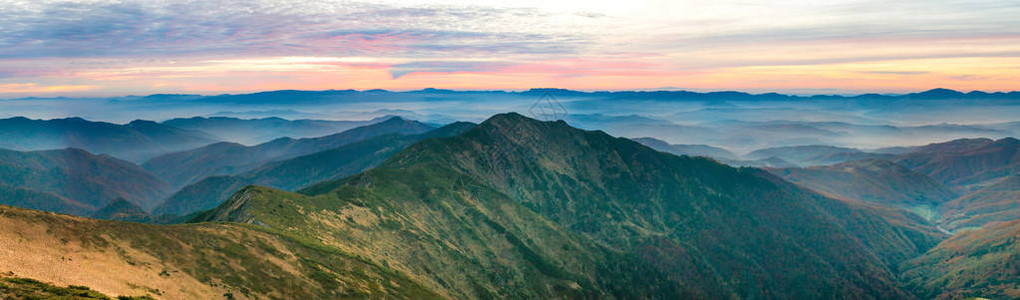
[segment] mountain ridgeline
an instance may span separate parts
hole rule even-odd
[[[144,162],[143,167],[162,178],[166,178],[173,186],[178,187],[186,185],[210,176],[236,174],[255,169],[264,164],[339,147],[350,143],[385,134],[420,134],[435,128],[416,121],[407,120],[394,116],[388,120],[355,128],[335,134],[320,137],[295,139],[291,138],[281,138],[250,147],[234,143],[222,142],[191,150],[163,155]]]
[[[170,193],[170,186],[164,181],[133,164],[107,155],[95,155],[81,149],[67,148],[69,149],[24,152],[0,149],[0,185],[24,192],[27,198],[11,197],[0,198],[0,204],[13,205],[79,215],[86,215],[118,198],[122,198],[144,208],[151,209]]]
[[[302,119],[298,120],[288,120],[276,117],[253,119],[242,119],[230,117],[194,117],[190,118],[177,118],[164,121],[162,124],[179,128],[206,132],[226,141],[250,145],[259,144],[283,137],[300,138],[324,136],[383,121],[390,118],[383,118],[361,121],[335,121]]]
[[[475,125],[465,122],[456,122],[434,130],[419,134],[384,134],[331,149],[286,160],[266,164],[256,169],[236,175],[208,177],[185,187],[171,196],[155,209],[154,213],[161,214],[187,215],[196,212],[214,208],[228,198],[236,191],[245,186],[254,184],[286,190],[295,190],[321,181],[339,178],[355,174],[380,164],[391,155],[418,141],[428,138],[455,136]]]
[[[259,187],[246,187],[217,208],[199,215],[194,221],[226,221],[248,223],[337,247],[403,273],[443,296],[458,298],[576,296],[736,298],[909,298],[911,294],[896,282],[898,264],[933,247],[944,236],[929,226],[903,222],[900,214],[858,203],[832,199],[788,183],[762,170],[744,168],[736,169],[705,158],[680,157],[652,150],[635,142],[596,131],[581,131],[561,122],[540,122],[511,113],[496,116],[456,137],[426,139],[398,153],[378,167],[350,177],[323,182],[294,193]]]
[[[90,121],[79,118],[71,118],[47,120],[35,120],[21,117],[0,120],[0,148],[23,151],[79,148],[92,153],[107,154],[123,159],[138,163],[161,154],[185,150],[217,142],[217,138],[201,131],[182,129],[149,121],[137,120],[124,125]]]
[[[895,159],[897,163],[911,169],[928,175],[962,192],[970,192],[992,184],[1010,175],[1020,172],[1020,140],[1013,138],[1005,138],[997,140],[984,138],[980,139],[962,139],[944,143],[933,144],[921,147],[910,153],[901,156]]]

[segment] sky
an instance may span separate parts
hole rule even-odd
[[[375,89],[408,90],[428,87],[467,90],[517,90],[546,87],[586,90],[731,90],[801,94],[905,93],[940,87],[960,90],[1009,91],[1020,89],[1020,0],[950,0],[715,1],[548,1],[286,1],[99,1],[0,0],[0,98],[68,96],[96,97],[169,93],[214,94],[277,90]]]

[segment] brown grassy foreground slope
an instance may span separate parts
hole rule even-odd
[[[412,298],[432,298],[436,296],[404,277],[378,266],[337,250],[272,233],[258,227],[235,224],[219,224],[213,223],[165,226],[95,220],[4,206],[0,206],[0,246],[0,271],[55,284],[85,286],[108,295],[151,295],[159,298],[178,299],[214,299],[229,295],[239,299],[252,298],[335,298],[344,296]]]

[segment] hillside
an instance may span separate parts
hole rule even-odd
[[[831,146],[821,145],[809,145],[805,146],[793,146],[766,148],[754,151],[744,155],[744,159],[757,160],[772,158],[778,158],[802,166],[811,166],[824,165],[843,162],[847,160],[852,160],[865,158],[869,158],[874,155],[857,149]]]
[[[29,278],[59,286],[73,285],[86,287],[106,295],[148,295],[169,299],[207,299],[230,298],[240,299],[293,298],[297,299],[368,298],[431,299],[437,296],[405,277],[383,267],[330,247],[275,233],[260,227],[237,224],[216,224],[212,223],[166,226],[87,219],[4,206],[0,207],[0,245],[5,245],[4,255],[0,255],[0,273],[10,272],[19,277]]]
[[[338,121],[316,120],[288,120],[276,117],[253,119],[244,119],[229,117],[194,117],[190,118],[177,118],[164,121],[162,124],[174,127],[205,132],[216,136],[225,141],[250,145],[259,144],[283,137],[300,138],[325,136],[345,131],[357,127],[373,124],[385,120],[381,118],[363,121]]]
[[[137,120],[124,125],[89,121],[79,118],[73,118],[46,120],[36,120],[19,117],[0,120],[0,148],[4,148],[22,151],[44,150],[70,148],[79,148],[93,153],[110,155],[137,163],[162,154],[194,148],[216,142],[216,138],[203,132],[192,130],[186,130],[149,121]]]
[[[22,207],[31,207],[66,213],[83,214],[82,208],[94,209],[104,206],[117,198],[123,198],[144,208],[151,208],[170,193],[168,184],[130,162],[124,161],[105,155],[95,155],[79,149],[70,149],[23,152],[0,149],[0,184],[16,187],[23,187],[39,192],[50,193],[73,201],[61,201],[69,206],[39,206],[32,201],[46,201],[53,203],[53,199],[48,200],[33,196],[25,199],[8,199],[4,203]]]
[[[1020,234],[1020,220],[995,225],[991,228],[968,231],[957,235],[943,242],[924,255],[905,264],[903,278],[918,294],[921,299],[962,299],[976,297],[991,299],[1020,299]]]
[[[725,149],[706,145],[674,144],[670,144],[664,141],[653,138],[644,137],[646,138],[633,138],[634,141],[659,151],[680,155],[697,156],[709,157],[719,160],[735,160],[737,155]]]
[[[898,157],[894,161],[908,168],[928,175],[962,192],[976,191],[982,187],[992,184],[1010,175],[1020,171],[1020,140],[1013,138],[1004,138],[999,140],[983,139],[964,139],[924,146],[919,148],[913,152]]]
[[[936,216],[935,209],[940,205],[957,197],[955,193],[941,183],[923,174],[909,170],[892,162],[884,160],[863,160],[842,163],[830,166],[820,166],[804,168],[767,169],[771,172],[791,182],[833,197],[863,201],[893,207],[908,209],[930,220]]]
[[[10,276],[6,274],[0,274],[0,298],[11,300],[34,299],[64,299],[85,300],[89,299],[108,300],[112,298],[101,293],[92,290],[87,287],[73,285],[65,287],[58,287],[32,279]],[[140,299],[153,299],[140,297],[133,298],[126,296],[120,296],[117,300]]]
[[[141,222],[145,223],[153,221],[153,217],[140,207],[132,203],[127,201],[122,198],[118,198],[109,204],[89,215],[90,218],[99,219],[132,222]]]
[[[96,209],[94,206],[83,204],[77,201],[51,193],[34,190],[30,188],[24,187],[12,186],[4,184],[0,184],[0,205],[16,206],[26,208],[45,211],[58,212],[75,215],[87,215],[91,212]]]
[[[962,229],[975,228],[998,222],[1007,222],[1020,219],[1020,175],[1011,175],[994,184],[949,202],[941,207],[942,217],[940,222],[944,228],[955,231]]]
[[[799,166],[795,164],[776,157],[772,157],[768,158],[755,160],[722,160],[722,162],[728,165],[736,167],[744,167],[767,168],[794,168]]]
[[[317,182],[352,175],[378,165],[391,155],[418,141],[428,138],[455,136],[474,126],[474,123],[458,122],[425,133],[409,135],[391,134],[378,136],[324,151],[264,165],[254,170],[231,176],[215,176],[206,178],[185,187],[172,195],[155,209],[154,213],[162,214],[186,215],[191,213],[214,208],[227,199],[236,191],[244,186],[253,184],[287,190],[295,190]]]
[[[239,144],[224,142],[186,151],[168,154],[151,159],[141,166],[147,170],[168,181],[175,187],[184,186],[210,176],[236,174],[252,170],[264,164],[330,149],[376,136],[388,134],[419,134],[435,128],[422,123],[394,117],[382,122],[355,128],[344,132],[321,137],[296,139],[282,138],[250,147]]]
[[[704,158],[681,157],[652,150],[635,142],[597,132],[574,129],[562,122],[539,122],[514,114],[497,115],[458,137],[424,140],[398,153],[378,167],[355,176],[316,184],[298,194],[258,187],[244,188],[216,209],[199,216],[196,221],[231,221],[255,224],[331,244],[402,272],[442,294],[456,297],[526,297],[538,295],[615,295],[627,298],[823,298],[839,296],[853,298],[910,298],[895,282],[896,264],[931,247],[943,237],[929,226],[903,221],[897,212],[826,198],[756,169],[735,169]]]

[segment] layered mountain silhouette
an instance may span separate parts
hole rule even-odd
[[[725,149],[707,145],[685,144],[670,144],[664,141],[648,137],[642,138],[634,138],[632,140],[656,150],[678,155],[699,156],[714,158],[720,160],[733,160],[737,159],[737,155]]]
[[[295,190],[321,181],[353,175],[379,164],[391,155],[416,142],[426,138],[445,137],[457,135],[474,126],[474,123],[458,122],[425,133],[405,135],[399,134],[386,134],[345,145],[332,149],[264,165],[254,170],[235,175],[208,177],[181,189],[156,208],[154,213],[161,214],[187,215],[195,212],[214,208],[228,198],[234,192],[245,186],[254,184],[286,190]]]
[[[747,154],[743,157],[753,160],[758,160],[772,158],[777,158],[801,166],[813,166],[828,165],[856,160],[869,159],[889,159],[895,157],[890,154],[873,153],[862,151],[858,149],[820,145],[807,145],[805,146],[792,146],[768,148],[754,151]]]
[[[145,169],[168,181],[175,187],[183,186],[210,176],[236,174],[255,169],[264,164],[330,149],[365,139],[386,134],[416,134],[425,132],[435,128],[429,125],[396,117],[385,121],[348,130],[343,132],[321,137],[296,139],[290,138],[281,138],[254,146],[246,146],[236,143],[222,142],[191,150],[163,155],[149,160],[142,165]]]
[[[80,149],[69,148],[61,150],[35,151],[25,152],[0,149],[0,185],[29,189],[35,192],[25,192],[25,198],[6,198],[4,204],[41,209],[64,213],[83,215],[107,205],[115,199],[122,198],[141,207],[151,209],[170,193],[170,186],[164,181],[133,164],[107,155],[95,155]]]
[[[0,120],[0,148],[4,148],[23,151],[61,149],[70,147],[83,149],[92,153],[107,154],[123,159],[135,162],[140,162],[162,154],[189,149],[210,144],[218,141],[215,137],[200,131],[182,129],[149,121],[138,120],[122,125],[103,122],[95,122],[77,118],[45,120],[35,120],[21,117]]]
[[[178,128],[187,129],[205,132],[213,135],[224,141],[232,142],[250,145],[259,144],[283,137],[299,138],[324,136],[337,133],[357,127],[376,123],[390,118],[388,117],[362,121],[336,121],[300,119],[296,120],[288,120],[276,117],[253,119],[244,119],[229,117],[193,117],[191,118],[177,118],[164,121],[162,124]]]

